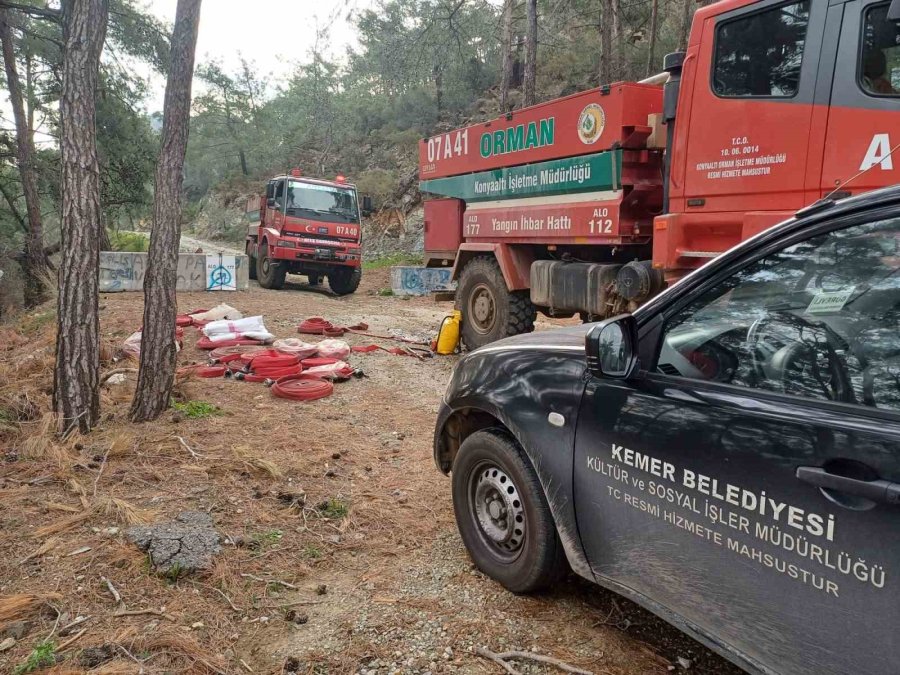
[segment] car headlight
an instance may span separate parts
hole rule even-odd
[[[281,247],[294,248],[296,247],[296,243],[292,241],[286,240],[280,240],[279,242],[279,246]]]

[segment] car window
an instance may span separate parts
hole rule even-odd
[[[885,97],[900,96],[900,26],[887,18],[889,2],[869,8],[865,14],[860,56],[860,84],[864,91],[872,95]]]
[[[718,96],[735,97],[791,97],[797,93],[809,18],[810,0],[803,0],[750,14],[721,24],[716,32],[715,57],[713,69],[713,90]]]
[[[900,410],[900,217],[845,228],[801,242],[754,263],[720,283],[667,321],[656,370],[662,373],[823,400],[836,401],[887,410]]]

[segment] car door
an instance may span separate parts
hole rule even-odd
[[[285,199],[284,195],[286,179],[278,179],[270,183],[271,187],[271,199],[274,199],[274,204],[267,209],[266,216],[266,225],[271,228],[281,231],[284,223],[284,215]]]
[[[900,162],[894,153],[900,143],[900,26],[887,18],[889,1],[853,0],[831,8],[833,13],[843,12],[830,102],[825,143],[821,145],[823,155],[821,165],[821,191],[826,194],[839,186],[842,191],[857,193],[900,182]]]
[[[579,414],[574,461],[575,504],[580,535],[597,580],[634,597],[759,671],[793,673],[897,673],[900,651],[896,628],[900,621],[900,507],[888,501],[900,478],[900,220],[895,207],[799,230],[786,240],[764,243],[681,293],[678,287],[637,317],[641,327],[639,349],[645,369],[627,380],[591,376]]]
[[[685,157],[684,193],[690,212],[736,212],[797,209],[807,203],[804,182],[819,55],[828,4],[809,0],[767,0],[747,4],[705,20],[697,59]]]

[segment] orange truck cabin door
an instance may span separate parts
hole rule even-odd
[[[684,178],[686,213],[732,213],[721,222],[733,220],[736,227],[747,211],[793,211],[808,203],[804,189],[818,64],[828,3],[815,0],[768,1],[751,3],[734,0],[700,9],[696,20],[701,22],[689,124]],[[697,24],[691,39],[697,40]]]
[[[891,154],[900,144],[900,27],[887,19],[888,1],[850,0],[831,8],[840,18],[840,32],[821,171],[821,191],[826,194],[849,181],[840,191],[854,194],[900,182],[900,148]]]

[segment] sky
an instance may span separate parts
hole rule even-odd
[[[359,11],[376,5],[378,0],[205,0],[202,5],[196,57],[197,64],[214,60],[221,62],[227,72],[235,72],[239,66],[241,56],[256,65],[261,75],[269,76],[273,92],[279,78],[288,78],[295,63],[306,61],[316,38],[317,29],[328,29],[329,38],[324,47],[324,53],[340,61],[344,60],[348,51],[357,45],[353,23],[354,15]],[[151,85],[145,106],[146,113],[162,112],[166,79],[145,64],[135,62],[128,64]],[[140,0],[145,8],[170,25],[174,23],[177,0]],[[12,115],[5,89],[0,89],[0,128],[12,128]],[[56,144],[39,127],[35,139],[37,144]],[[194,94],[200,90],[195,82]]]
[[[355,12],[376,5],[376,0],[250,0],[205,0],[202,6],[197,49],[197,64],[218,59],[229,73],[238,69],[241,56],[255,63],[260,73],[273,75],[273,81],[288,77],[294,63],[306,61],[316,38],[317,29],[329,29],[329,38],[323,51],[340,61],[356,43],[352,20]],[[144,0],[145,8],[170,24],[174,22],[177,0]],[[147,104],[148,112],[161,110],[165,84],[162,76],[152,76],[153,94]]]

